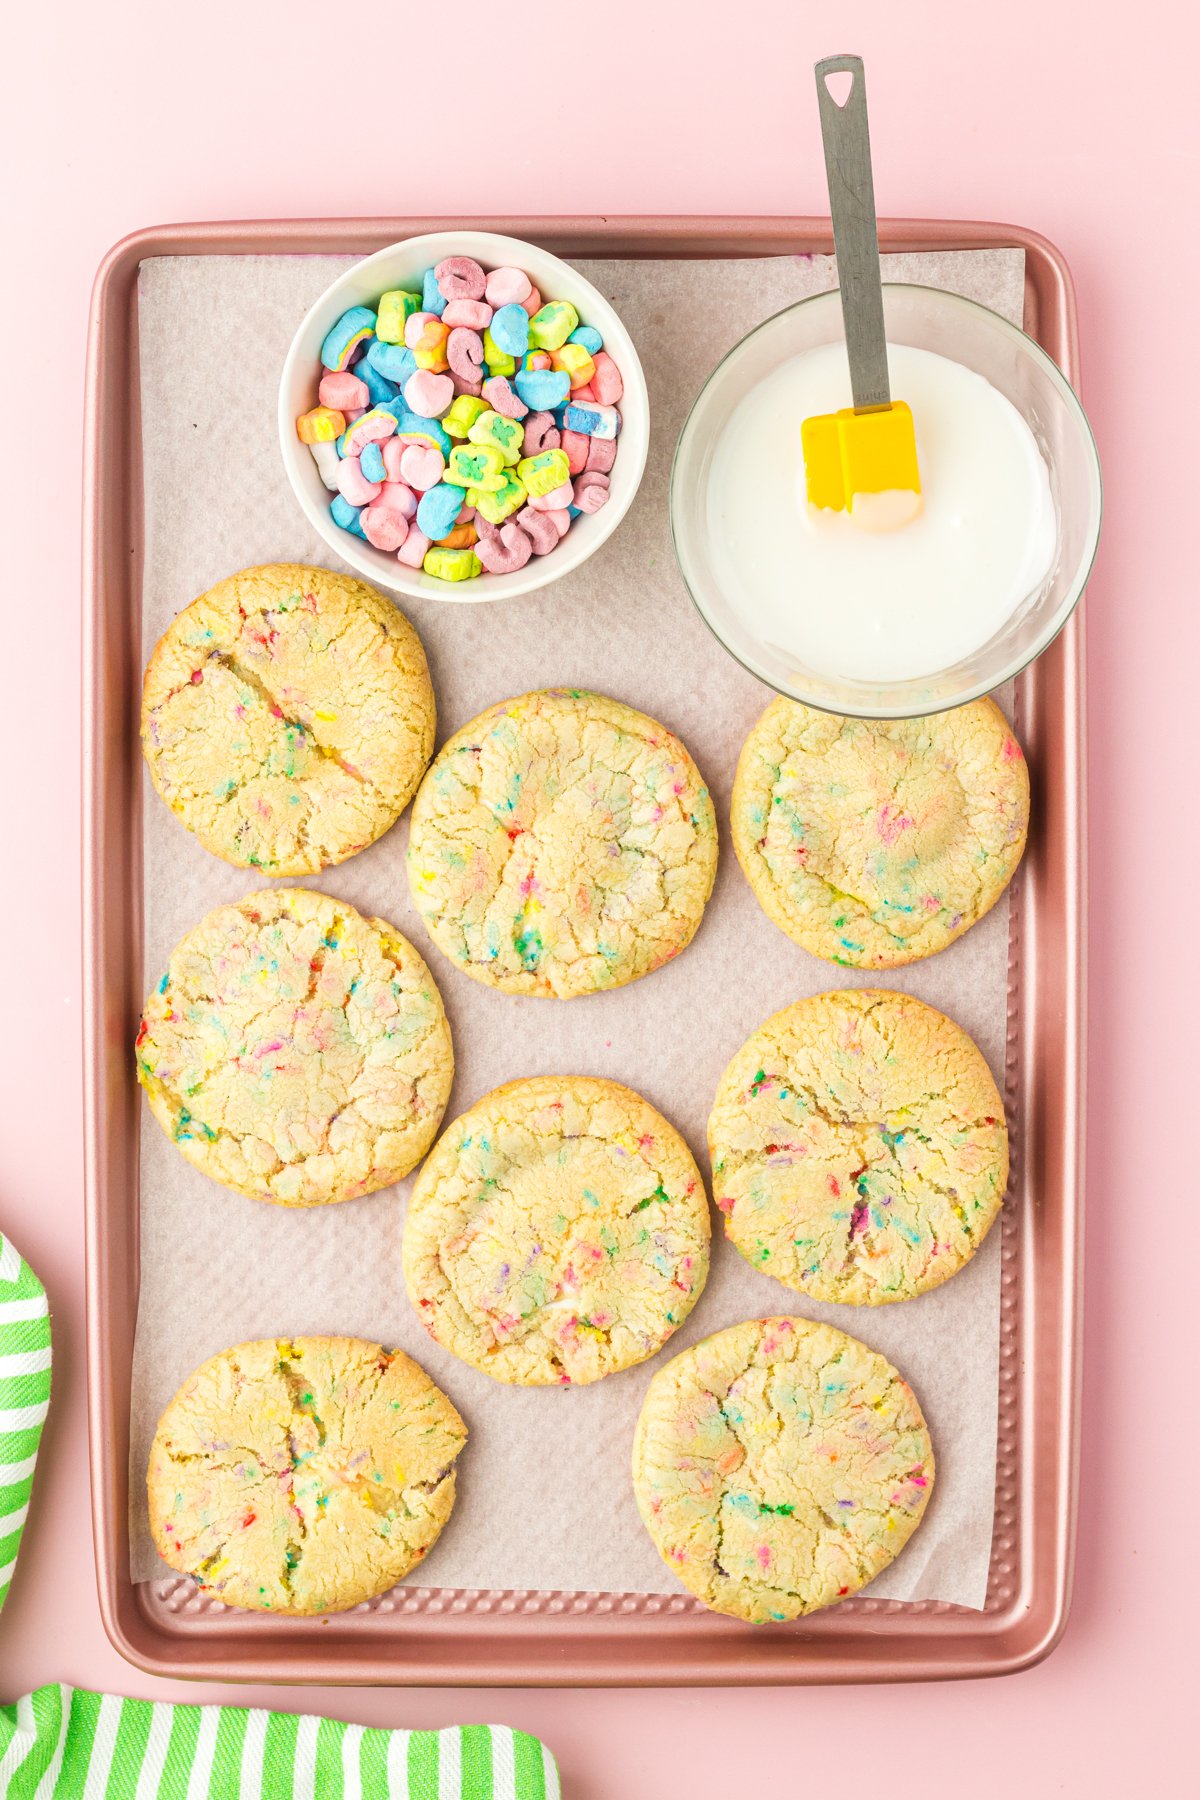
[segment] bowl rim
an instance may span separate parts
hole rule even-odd
[[[913,710],[903,704],[879,709],[856,705],[832,706],[829,701],[782,686],[753,661],[733,648],[714,623],[692,585],[680,534],[676,528],[676,496],[680,482],[681,457],[696,414],[707,392],[727,364],[740,354],[752,339],[787,316],[819,303],[828,306],[840,301],[840,288],[832,288],[803,298],[777,310],[740,338],[717,362],[692,401],[676,442],[668,482],[668,511],[672,545],[685,590],[707,628],[735,662],[777,694],[829,715],[875,720],[896,720],[931,716],[961,707],[988,695],[1023,672],[1056,640],[1080,602],[1095,564],[1103,518],[1104,500],[1102,468],[1095,434],[1083,405],[1061,368],[1036,339],[989,306],[953,291],[918,282],[882,282],[883,291],[910,290],[936,295],[939,303],[986,314],[1025,346],[1048,375],[1082,425],[1096,484],[1096,518],[1091,540],[1062,605],[1028,654],[1016,657],[997,677],[963,688],[958,695]]]
[[[482,604],[520,598],[552,584],[582,566],[616,531],[638,495],[648,458],[651,418],[648,388],[638,349],[618,310],[580,270],[540,244],[491,231],[460,227],[420,233],[393,242],[355,261],[326,286],[304,313],[292,336],[280,368],[276,408],[280,452],[290,489],[304,516],[329,551],[351,567],[364,580],[410,600],[457,604]],[[344,285],[359,279],[373,264],[383,265],[400,253],[423,255],[428,245],[432,262],[454,253],[472,254],[500,267],[507,261],[520,265],[521,254],[532,251],[581,286],[599,311],[611,319],[622,342],[617,359],[625,389],[622,405],[622,432],[626,427],[625,405],[632,395],[632,416],[641,416],[640,446],[625,463],[633,474],[625,500],[610,503],[593,516],[592,542],[565,549],[567,538],[543,557],[532,557],[522,570],[458,583],[443,582],[397,562],[395,574],[382,570],[361,553],[356,537],[331,523],[327,511],[311,498],[299,479],[301,450],[286,389],[300,358],[300,340],[332,310],[331,297]]]

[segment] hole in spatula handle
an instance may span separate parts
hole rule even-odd
[[[855,78],[854,71],[847,69],[828,70],[824,75],[824,82],[826,89],[834,103],[840,109],[844,108],[850,98]]]

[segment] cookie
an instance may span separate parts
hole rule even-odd
[[[248,569],[217,584],[178,615],[160,640],[145,671],[141,741],[154,785],[169,806],[207,849],[228,862],[276,876],[310,874],[353,855],[386,832],[409,802],[432,753],[435,729],[434,697],[423,648],[411,625],[392,603],[362,581],[318,568],[281,564]]]
[[[936,953],[968,929],[996,903],[1013,874],[1025,847],[1029,810],[1029,778],[1022,752],[1000,709],[988,698],[925,719],[870,721],[833,716],[778,697],[755,724],[740,755],[732,800],[732,836],[739,863],[767,916],[807,951],[830,962],[866,969],[890,969]]]
[[[636,1429],[633,1456],[634,1491],[643,1522],[668,1567],[690,1592],[714,1610],[751,1622],[787,1621],[855,1594],[895,1558],[919,1523],[933,1486],[934,1460],[927,1428],[913,1391],[883,1356],[831,1326],[787,1317],[748,1321],[721,1331],[669,1360],[651,1379]]]
[[[645,975],[678,954],[692,940],[711,890],[718,856],[715,819],[709,792],[684,745],[657,722],[619,702],[586,692],[547,689],[494,706],[456,733],[438,754],[414,802],[408,858],[409,883],[416,907],[439,948],[472,978],[512,993],[567,998],[622,985]]]
[[[942,1283],[974,1255],[1000,1210],[1008,1179],[1008,1142],[1003,1103],[985,1059],[961,1027],[925,1003],[901,993],[860,989],[819,994],[778,1012],[750,1036],[722,1074],[708,1128],[715,1198],[730,1239],[751,1264],[813,1299],[871,1305],[909,1298]]]
[[[254,1610],[303,1615],[343,1610],[388,1590],[421,1560],[444,1529],[455,1500],[455,1462],[467,1439],[467,1428],[448,1398],[407,1354],[358,1339],[334,1336],[248,1342],[213,1356],[190,1375],[160,1418],[149,1459],[147,1487],[151,1532],[162,1559],[226,1604]]]
[[[502,1382],[525,1385],[587,1383],[640,1362],[656,1353],[689,1314],[709,1271],[710,1220],[703,1180],[682,1137],[645,1099],[615,1082],[584,1077],[542,1077],[511,1082],[484,1097],[448,1128],[421,1171],[409,1202],[402,1247],[407,1293],[436,1342]]]
[[[422,957],[395,928],[324,894],[295,887],[258,892],[208,913],[175,947],[163,977],[146,1001],[136,1046],[138,1076],[155,1118],[191,1163],[216,1180],[247,1196],[298,1207],[343,1200],[389,1185],[408,1173],[433,1143],[454,1076],[452,1042],[440,995]]]

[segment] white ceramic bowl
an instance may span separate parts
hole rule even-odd
[[[299,325],[284,363],[279,389],[278,426],[283,461],[294,493],[309,522],[337,556],[372,583],[412,597],[459,602],[481,602],[509,598],[541,588],[583,564],[615,531],[635,496],[645,465],[649,439],[649,407],[645,378],[633,342],[613,307],[578,271],[544,249],[523,241],[478,230],[433,232],[392,245],[353,266],[326,289]],[[596,326],[623,377],[622,420],[608,503],[596,513],[578,516],[558,547],[544,556],[533,556],[520,571],[451,584],[410,568],[335,524],[328,509],[332,496],[321,481],[309,450],[296,436],[295,418],[317,404],[321,342],[336,320],[353,305],[373,305],[387,289],[419,287],[424,270],[453,255],[471,256],[485,267],[516,266],[526,271],[545,300],[568,300],[585,323]]]

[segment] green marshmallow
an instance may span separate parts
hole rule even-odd
[[[502,350],[493,337],[489,328],[485,327],[483,334],[483,358],[491,376],[511,376],[516,370],[516,361],[514,357]]]
[[[486,402],[477,397],[469,395],[459,395],[453,401],[449,409],[440,422],[443,430],[452,438],[466,438],[477,419],[488,410]]]
[[[400,290],[392,290],[383,294],[378,303],[378,315],[375,335],[382,342],[393,344],[403,344],[405,324],[408,318],[421,308],[421,295]]]
[[[579,324],[579,317],[574,307],[567,301],[552,301],[544,305],[530,320],[529,333],[530,348],[551,351],[559,350]]]
[[[540,497],[563,485],[569,478],[569,462],[566,454],[560,447],[543,451],[530,458],[522,459],[517,465],[517,473],[531,497]]]
[[[443,478],[445,482],[468,489],[475,488],[488,492],[497,490],[503,486],[505,478],[503,454],[493,443],[458,445],[451,451]]]
[[[473,548],[450,548],[433,546],[426,553],[422,563],[423,571],[439,579],[451,582],[466,581],[482,574],[482,566]]]
[[[494,491],[472,488],[467,490],[467,503],[474,508],[485,521],[497,526],[522,507],[528,496],[524,484],[506,469],[504,473],[504,485]]]
[[[472,444],[493,446],[497,449],[506,465],[515,466],[520,459],[524,438],[524,427],[520,421],[509,418],[494,411],[483,411],[473,424],[467,435]]]

